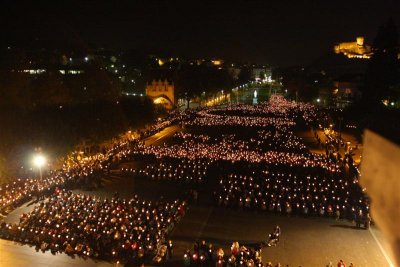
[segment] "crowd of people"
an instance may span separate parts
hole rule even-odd
[[[195,142],[202,143],[214,144],[218,142],[226,142],[235,149],[244,149],[253,150],[261,153],[269,151],[288,151],[297,153],[308,152],[306,147],[300,138],[295,135],[292,131],[284,132],[273,132],[265,130],[261,130],[248,136],[248,140],[239,139],[237,134],[225,134],[211,137],[211,136],[204,134],[195,134],[184,132],[179,132],[174,135],[175,140],[180,143],[191,140]]]
[[[172,203],[143,201],[136,197],[130,200],[125,200],[118,197],[102,200],[92,196],[71,193],[67,190],[79,187],[100,187],[102,177],[107,176],[111,170],[120,169],[122,174],[139,176],[156,181],[166,180],[187,183],[194,186],[191,192],[198,199],[197,187],[212,176],[219,177],[212,190],[216,205],[228,208],[274,212],[278,214],[343,218],[359,221],[369,218],[369,201],[359,184],[357,174],[348,170],[355,168],[350,156],[346,159],[322,153],[311,153],[295,132],[300,123],[315,123],[316,111],[312,105],[291,102],[278,95],[273,95],[269,102],[254,106],[248,105],[237,105],[220,108],[206,108],[199,111],[177,112],[137,135],[138,139],[117,141],[110,147],[94,154],[86,156],[76,153],[66,159],[61,170],[52,171],[44,175],[43,179],[18,179],[0,187],[0,212],[5,213],[36,196],[39,204],[32,212],[23,216],[19,224],[1,223],[0,237],[36,245],[43,250],[119,261],[142,260],[156,257],[166,244],[166,237],[174,225],[184,213],[186,204],[178,200]],[[268,266],[261,263],[260,251],[235,244],[229,256],[207,244],[201,243],[186,253],[185,263],[192,264],[194,259],[198,263],[215,262],[219,266]],[[175,134],[171,142],[156,146],[146,144],[140,139],[155,133],[175,123],[182,125],[184,130]],[[119,168],[119,164],[136,160],[145,161],[144,167]]]
[[[231,172],[221,176],[218,185],[214,192],[215,201],[220,206],[243,209],[251,209],[288,214],[325,216],[358,220],[369,216],[369,201],[358,183],[358,177],[347,170],[349,166],[353,169],[354,165],[340,158],[333,158],[328,155],[312,153],[308,151],[301,139],[294,134],[294,125],[300,116],[303,120],[305,112],[309,120],[315,118],[315,113],[310,105],[304,105],[286,101],[280,97],[273,97],[268,105],[248,106],[243,105],[230,107],[223,109],[209,109],[198,112],[199,117],[211,115],[220,117],[226,127],[231,125],[232,116],[222,115],[216,115],[217,112],[237,113],[244,110],[244,114],[249,115],[276,117],[292,123],[283,127],[279,124],[268,125],[265,129],[259,129],[251,133],[231,133],[207,134],[206,130],[199,134],[194,132],[179,132],[174,135],[174,143],[157,146],[143,146],[127,154],[143,157],[151,157],[156,159],[156,164],[147,165],[144,169],[131,169],[130,172],[157,180],[202,181],[207,174],[207,167],[219,162],[232,163],[227,169]],[[218,127],[222,121],[209,119],[206,124]],[[252,117],[242,115],[241,120],[247,120]],[[196,124],[194,119],[191,124]]]
[[[49,170],[43,173],[43,177],[39,178],[34,176],[25,178],[15,178],[12,182],[0,185],[0,214],[6,214],[18,206],[35,197],[39,198],[51,194],[55,187],[70,189],[78,187],[89,189],[95,188],[99,186],[103,177],[108,174],[111,169],[116,167],[129,154],[133,151],[143,150],[145,144],[137,137],[132,140],[123,139],[114,141],[110,146],[90,155],[85,155],[80,151],[74,151],[67,155],[64,160],[60,169],[53,170]],[[161,129],[167,125],[162,121],[154,125],[154,129]],[[168,121],[167,126],[171,123]]]
[[[215,266],[220,267],[225,266],[229,267],[238,266],[263,266],[261,256],[261,246],[256,247],[258,248],[247,247],[243,245],[239,245],[239,242],[233,242],[230,253],[229,255],[226,255],[222,247],[216,249],[211,243],[207,243],[204,239],[200,242],[195,242],[192,248],[187,250],[186,251],[183,257],[183,266]]]
[[[161,159],[154,164],[148,164],[145,168],[136,170],[135,168],[122,168],[121,170],[124,174],[129,175],[127,174],[136,175],[142,177],[148,178],[155,181],[165,180],[172,181],[177,181],[189,183],[195,183],[199,184],[203,182],[207,174],[207,169],[210,164],[211,163],[200,159],[193,160],[187,159],[179,159],[166,157]]]
[[[115,153],[126,148],[130,144],[126,142],[122,142],[114,145],[112,148],[104,152],[100,152],[87,157],[76,156],[74,155],[67,157],[61,169],[57,170],[52,170],[44,174],[42,178],[36,178],[16,179],[12,182],[0,186],[0,213],[6,213],[18,206],[35,197],[38,199],[50,194],[53,192],[54,188],[59,187],[70,189],[76,187],[95,187],[99,185],[101,179],[108,171],[112,164]]]
[[[32,212],[22,215],[19,224],[0,223],[0,237],[31,244],[44,251],[49,250],[54,253],[65,253],[69,255],[76,255],[123,262],[152,260],[157,254],[160,246],[168,242],[166,237],[180,219],[184,215],[186,207],[184,202],[177,201],[170,203],[162,201],[152,202],[141,200],[136,196],[128,200],[122,199],[116,196],[110,199],[101,199],[89,195],[77,194],[56,188],[55,192],[45,201],[36,206]]]
[[[56,187],[73,188],[77,186],[92,185],[98,183],[103,174],[100,165],[95,167],[96,166],[85,165],[84,167],[76,168],[70,168],[69,171],[54,171],[49,173],[45,178],[41,179],[27,178],[29,179],[18,179],[0,187],[0,213],[6,214],[22,204],[30,200],[35,198],[38,200],[51,194]]]
[[[233,241],[228,254],[222,247],[215,248],[212,244],[202,240],[201,242],[197,241],[193,244],[192,248],[186,250],[183,256],[183,266],[189,267],[190,266],[211,266],[224,267],[222,266],[231,267],[281,267],[280,262],[274,265],[269,261],[262,260],[262,244],[251,244],[247,245],[241,244],[237,241]]]
[[[301,116],[306,122],[310,122],[314,120],[317,116],[317,112],[314,106],[310,104],[287,101],[284,97],[278,94],[273,94],[270,98],[268,102],[264,102],[257,105],[252,105],[240,104],[224,107],[226,108],[209,108],[208,111],[209,113],[230,115],[251,116],[276,117],[288,117],[295,118]]]
[[[258,149],[254,150],[250,149],[246,144],[246,141],[240,141],[225,135],[221,140],[215,142],[207,143],[199,142],[194,139],[187,139],[183,142],[179,144],[171,145],[166,144],[158,146],[152,146],[144,147],[144,151],[137,151],[133,153],[151,155],[159,159],[167,157],[171,157],[194,160],[199,159],[208,159],[212,161],[225,161],[238,162],[243,161],[251,163],[261,163],[271,165],[306,166],[319,167],[335,172],[339,171],[339,166],[328,159],[325,156],[311,153],[299,153],[283,151],[276,151],[270,150],[263,152]]]
[[[219,187],[214,193],[216,203],[221,206],[233,208],[275,212],[280,214],[308,216],[311,215],[324,217],[341,218],[352,220],[357,220],[359,217],[368,216],[369,212],[369,201],[363,193],[356,180],[348,180],[343,177],[324,174],[304,174],[284,168],[274,168],[274,171],[264,171],[258,174],[244,175],[233,174],[220,178]]]
[[[189,126],[216,127],[214,126],[237,127],[254,127],[263,128],[271,126],[278,128],[283,131],[296,125],[296,122],[300,117],[307,123],[314,121],[317,116],[316,108],[309,104],[292,102],[285,100],[281,95],[273,95],[268,102],[265,102],[255,106],[253,105],[239,105],[229,106],[225,108],[210,108],[199,111],[193,119],[184,122],[185,125]]]
[[[165,238],[183,214],[186,208],[185,203],[177,200],[173,203],[160,202],[156,203],[139,200],[137,196],[129,201],[117,198],[101,200],[92,196],[76,195],[66,190],[77,188],[93,189],[100,186],[102,178],[106,176],[133,151],[143,150],[144,142],[138,139],[130,140],[123,139],[115,141],[108,148],[104,148],[91,155],[86,155],[76,150],[66,157],[61,169],[46,171],[41,179],[37,178],[16,179],[12,182],[0,186],[0,212],[3,217],[17,207],[36,197],[37,205],[31,213],[22,215],[20,224],[0,223],[0,237],[25,243],[36,245],[39,250],[49,250],[53,253],[63,252],[69,255],[76,255],[124,262],[129,261],[143,261],[151,259],[158,262],[164,258],[168,243]],[[142,134],[150,134],[171,125],[171,121],[160,121],[147,132]]]
[[[261,117],[263,116],[255,117],[233,116],[218,115],[208,112],[206,110],[198,112],[195,120],[185,122],[185,125],[190,126],[225,126],[232,127],[236,126],[243,127],[258,127],[262,128],[263,127],[273,126],[284,127],[293,126],[296,124],[291,119],[276,117]]]

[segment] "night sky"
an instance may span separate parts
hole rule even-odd
[[[55,1],[33,1],[1,0],[1,23],[3,31],[0,45],[5,46],[18,44],[29,46],[35,38],[47,44],[70,42],[79,47],[105,46],[110,48],[135,49],[146,51],[163,52],[179,56],[194,57],[212,57],[277,65],[296,65],[307,64],[331,50],[336,42],[355,40],[356,36],[362,35],[366,37],[367,43],[371,43],[380,25],[392,17],[400,28],[400,0],[327,0],[231,1],[222,0],[206,1],[155,1],[151,0],[141,1],[119,1],[115,0],[103,1]]]

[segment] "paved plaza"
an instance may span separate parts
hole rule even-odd
[[[182,266],[182,256],[185,250],[190,248],[196,240],[205,240],[212,243],[216,247],[222,247],[227,253],[233,240],[250,247],[262,243],[277,224],[283,229],[281,239],[277,247],[265,247],[262,251],[263,262],[271,261],[275,264],[279,262],[285,266],[326,266],[330,261],[335,265],[340,258],[348,264],[352,262],[355,266],[371,267],[382,266],[389,266],[387,257],[388,249],[387,245],[379,230],[373,227],[369,230],[357,229],[354,224],[346,221],[315,217],[311,218],[293,217],[250,211],[241,211],[230,209],[224,209],[210,204],[211,192],[206,188],[200,191],[199,205],[191,205],[183,219],[175,228],[170,237],[174,243],[174,256],[167,266]],[[113,171],[111,175],[103,180],[103,187],[95,191],[86,191],[78,190],[74,192],[82,192],[103,197],[110,197],[115,192],[119,192],[122,197],[128,197],[136,194],[146,199],[156,199],[161,195],[168,199],[173,199],[181,196],[186,189],[184,185],[166,181],[158,182],[140,178],[121,175],[118,171]],[[49,252],[37,252],[34,247],[0,239],[0,266],[116,266],[120,264],[75,257],[73,258],[63,254],[53,255]],[[180,128],[175,125],[147,139],[145,145],[160,145]],[[34,208],[35,204],[30,202],[10,213],[6,219],[9,222],[18,222],[19,215]],[[141,162],[126,162],[123,166],[134,166]]]
[[[278,262],[292,266],[324,266],[331,261],[335,262],[342,258],[347,264],[351,262],[357,266],[369,267],[378,266],[390,266],[379,247],[379,243],[387,253],[387,245],[380,232],[374,227],[369,230],[356,229],[353,224],[342,220],[338,221],[324,218],[310,218],[288,217],[279,215],[241,211],[226,210],[221,208],[204,206],[192,206],[183,219],[174,230],[171,237],[174,243],[174,257],[168,266],[182,266],[182,256],[185,250],[191,247],[194,241],[203,239],[217,247],[222,246],[227,252],[233,240],[250,246],[257,245],[266,239],[267,234],[278,224],[282,230],[282,237],[280,243],[275,247],[267,247],[262,250],[263,261]],[[49,252],[36,252],[35,248],[10,241],[0,240],[0,266],[114,266],[118,265],[102,261],[86,260],[78,257],[72,258],[63,254],[53,255]],[[21,211],[28,208],[24,207],[11,214],[12,216]]]

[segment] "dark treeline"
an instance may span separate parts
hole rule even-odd
[[[150,100],[144,97],[121,98],[117,101],[99,100],[85,103],[71,104],[60,106],[39,106],[28,109],[14,105],[0,106],[0,170],[3,176],[8,176],[18,170],[21,164],[27,163],[29,168],[30,153],[39,147],[54,159],[65,154],[81,143],[94,144],[113,137],[130,128],[140,127],[153,120],[156,116],[153,104]]]
[[[112,101],[118,99],[119,87],[118,81],[112,76],[94,66],[90,66],[82,70],[84,74],[74,75],[62,75],[59,69],[52,70],[50,69],[45,73],[38,75],[31,75],[20,71],[8,70],[0,70],[0,106],[15,107],[26,110],[34,109],[37,107],[50,106],[71,105],[83,103],[94,102],[100,100],[107,100]]]
[[[213,93],[220,90],[225,89],[231,88],[233,85],[233,81],[229,75],[226,69],[220,69],[212,67],[202,66],[186,66],[177,73],[177,82],[176,82],[178,93],[183,94],[186,92],[193,96],[200,96],[204,91],[206,92]]]
[[[2,50],[0,56],[0,177],[9,177],[23,165],[30,167],[31,152],[40,147],[53,160],[64,155],[78,145],[83,144],[94,144],[113,137],[130,128],[139,127],[153,120],[156,116],[154,107],[151,101],[145,97],[138,97],[124,98],[120,96],[123,86],[117,74],[105,70],[107,60],[93,60],[83,63],[73,61],[60,51],[48,49],[30,49],[15,48]],[[44,69],[39,73],[29,73],[39,69]]]
[[[148,81],[161,79],[162,80],[166,79],[172,81],[175,86],[175,95],[177,98],[194,97],[199,97],[205,94],[213,94],[220,91],[233,88],[237,81],[233,79],[229,72],[226,68],[219,68],[215,66],[212,66],[205,64],[198,65],[182,64],[178,66],[174,66],[170,69],[167,67],[147,69],[145,73],[146,79]]]

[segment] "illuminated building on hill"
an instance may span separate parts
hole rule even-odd
[[[335,45],[334,50],[336,54],[343,54],[349,58],[369,59],[372,55],[373,54],[371,46],[365,45],[364,41],[364,37],[357,37],[355,42],[345,42]]]

